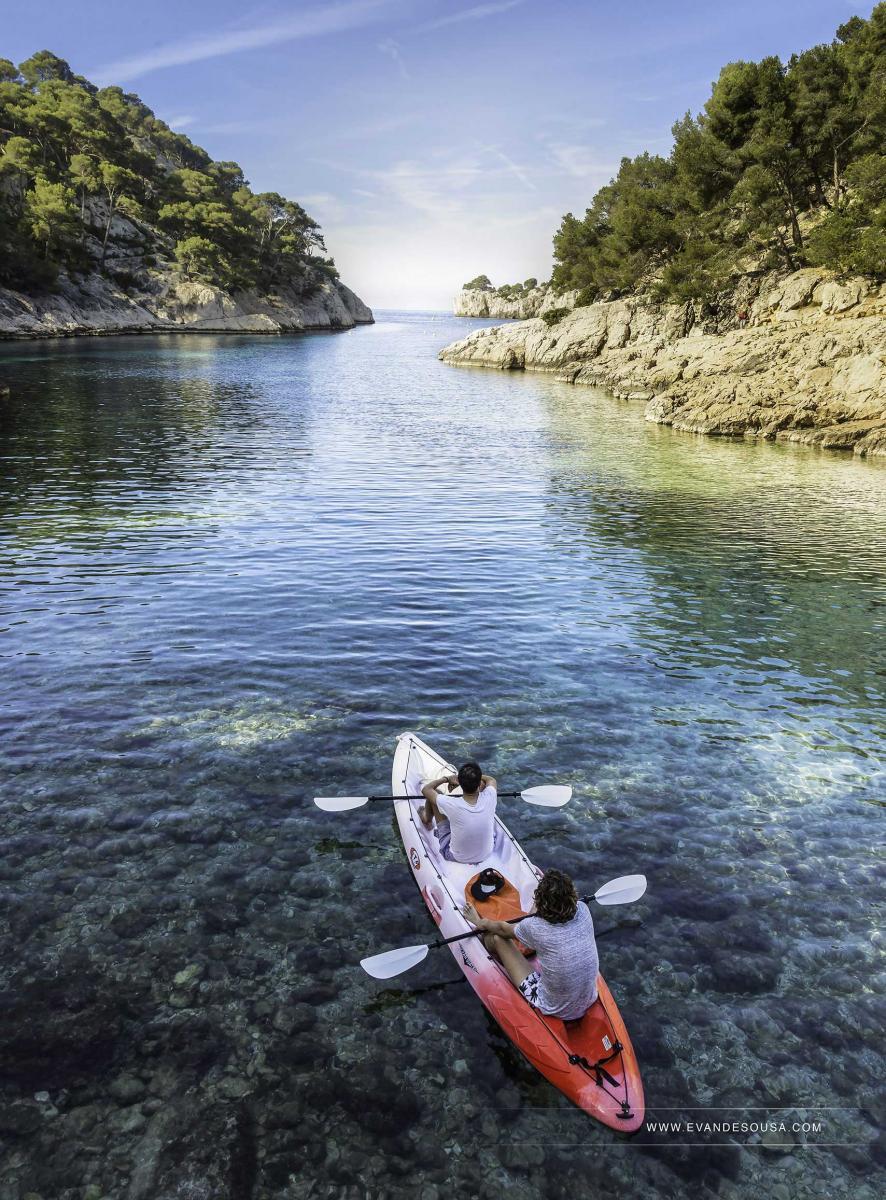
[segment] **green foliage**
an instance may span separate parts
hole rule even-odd
[[[809,262],[833,267],[845,273],[867,273],[886,276],[886,155],[868,154],[849,167],[846,173],[847,194],[845,203],[840,210],[832,211],[811,231],[807,240]]]
[[[116,87],[99,89],[72,71],[68,64],[48,51],[40,51],[18,66],[0,58],[0,282],[27,289],[49,285],[60,269],[109,271],[120,278],[120,258],[128,273],[136,246],[143,266],[174,259],[184,272],[230,288],[288,286],[307,293],[325,279],[338,277],[333,261],[327,258],[319,227],[299,205],[275,193],[253,194],[238,163],[213,161],[207,153],[158,119],[137,97]]]
[[[576,300],[575,307],[582,307],[591,305],[598,299],[598,292],[591,286],[587,286],[579,290]]]
[[[535,277],[530,277],[524,281],[523,288],[527,290],[531,290],[535,289],[538,285],[538,281]]]
[[[201,277],[211,279],[220,267],[220,252],[218,246],[204,237],[193,236],[177,241],[174,257],[188,278]]]
[[[76,214],[73,191],[60,183],[52,183],[38,176],[26,196],[26,215],[34,240],[43,247],[44,259],[63,253],[65,247],[76,235]]]
[[[684,117],[673,126],[674,144],[668,159],[646,154],[623,160],[616,178],[598,192],[582,219],[567,213],[554,237],[555,287],[582,289],[580,304],[603,293],[646,288],[667,299],[708,299],[747,266],[782,266],[792,269],[810,261],[837,270],[884,274],[884,158],[880,152],[886,139],[886,3],[879,3],[867,21],[857,17],[840,27],[834,41],[793,56],[786,65],[774,57],[724,66],[701,115]]]
[[[569,314],[572,310],[566,307],[559,307],[549,310],[542,315],[542,318],[549,327],[559,323],[565,316]]]
[[[463,285],[463,290],[493,290],[493,286],[488,276],[483,273]]]

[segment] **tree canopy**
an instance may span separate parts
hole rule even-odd
[[[318,226],[298,204],[276,193],[253,194],[239,165],[232,162],[214,162],[205,151],[158,119],[139,98],[116,87],[97,88],[45,49],[18,65],[0,58],[0,283],[28,290],[52,285],[61,268],[74,275],[96,270],[125,279],[134,267],[162,260],[176,263],[186,274],[228,287],[268,287],[282,283],[309,291],[323,275],[336,275]]]
[[[733,62],[723,68],[702,113],[695,117],[688,113],[673,126],[674,145],[668,158],[647,154],[622,160],[617,176],[597,193],[581,219],[568,212],[554,238],[555,287],[584,289],[585,299],[644,287],[673,299],[708,298],[742,270],[815,264],[841,271],[886,275],[886,24],[886,3],[879,3],[867,21],[855,16],[839,28],[833,41],[793,56],[786,64],[771,56],[759,62]]]

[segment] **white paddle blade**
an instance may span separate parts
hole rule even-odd
[[[378,979],[388,979],[398,975],[412,968],[425,959],[430,949],[427,945],[417,945],[392,950],[360,960],[361,967],[371,976]]]
[[[541,806],[556,808],[564,806],[571,798],[573,793],[571,787],[563,785],[543,785],[529,788],[520,793],[522,799],[529,803]]]
[[[647,881],[645,875],[640,874],[616,878],[599,889],[595,894],[594,899],[602,905],[614,905],[633,902],[641,898],[647,889]]]
[[[358,808],[366,804],[369,800],[368,795],[363,797],[315,797],[314,801],[317,806],[325,811],[332,812],[340,812]]]

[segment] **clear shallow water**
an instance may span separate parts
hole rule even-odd
[[[5,345],[0,363],[14,394],[0,409],[0,730],[2,745],[0,1197],[162,1196],[326,1196],[419,1194],[560,1197],[594,1189],[644,1196],[874,1196],[882,1193],[882,854],[886,580],[886,469],[805,450],[700,439],[645,424],[641,408],[544,378],[446,368],[434,353],[476,322],[390,313],[374,328],[296,339],[174,337]],[[641,906],[598,914],[602,965],[640,1055],[651,1116],[742,1119],[780,1105],[825,1122],[794,1154],[771,1154],[741,1136],[644,1135],[624,1146],[574,1112],[509,1049],[449,959],[437,956],[386,988],[354,967],[363,952],[424,939],[430,930],[383,807],[331,818],[311,805],[311,795],[387,790],[394,736],[408,727],[456,758],[475,755],[507,783],[571,782],[577,799],[556,814],[520,807],[509,819],[537,862],[569,869],[587,891],[618,874],[644,870],[651,886]]]

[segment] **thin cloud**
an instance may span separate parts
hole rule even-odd
[[[198,33],[179,41],[165,44],[147,52],[110,63],[90,73],[101,83],[121,83],[163,68],[183,65],[229,55],[282,42],[304,39],[342,32],[368,24],[382,17],[391,6],[393,0],[350,0],[313,10],[270,24],[218,33]]]
[[[427,32],[462,22],[478,20],[505,12],[522,4],[525,0],[499,0],[499,2],[485,3],[463,10],[424,24],[418,27],[418,32]]]
[[[355,193],[362,184],[366,192],[406,210],[420,213],[436,222],[458,223],[485,209],[501,214],[503,202],[514,194],[512,179],[516,177],[527,190],[536,191],[535,185],[527,172],[497,147],[476,142],[471,150],[461,151],[447,147],[428,151],[423,160],[399,160],[383,168],[360,167],[345,161],[316,160],[328,168],[351,176],[354,181],[350,186]]]
[[[203,133],[231,134],[252,132],[260,128],[264,129],[268,128],[267,122],[259,122],[251,120],[231,120],[198,125],[198,132]]]
[[[593,176],[608,176],[617,168],[612,164],[599,161],[586,145],[554,143],[548,147],[551,156],[560,169],[574,178],[583,179]]]
[[[405,80],[409,80],[410,76],[400,50],[398,43],[391,38],[387,38],[378,43],[377,47],[380,52],[391,58],[398,68],[401,75]]]
[[[193,125],[197,118],[192,115],[176,115],[167,119],[166,123],[172,130],[180,130]]]
[[[536,191],[536,186],[529,177],[525,170],[516,163],[502,151],[496,147],[493,146],[483,147],[488,153],[502,161],[513,176],[529,190]]]

